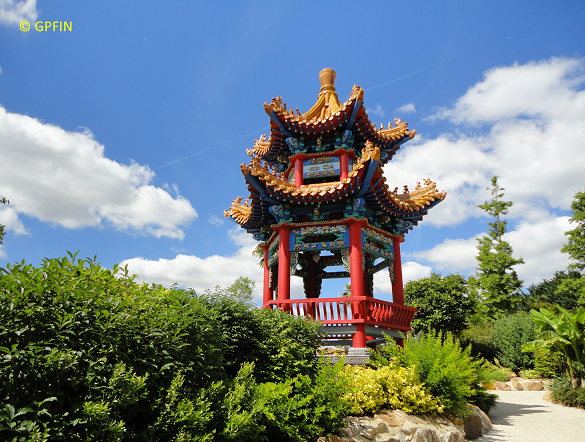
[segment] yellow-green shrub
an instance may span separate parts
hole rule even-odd
[[[392,364],[375,369],[361,366],[347,366],[343,373],[349,379],[350,391],[343,396],[351,403],[355,413],[360,413],[376,412],[382,408],[399,409],[407,413],[442,412],[443,406],[439,399],[433,397],[417,379],[414,368],[399,367]]]

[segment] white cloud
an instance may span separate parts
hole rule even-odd
[[[569,217],[565,216],[557,217],[550,215],[535,222],[524,221],[520,223],[516,229],[507,233],[504,238],[513,248],[515,258],[523,258],[525,263],[514,267],[520,279],[524,281],[525,287],[533,283],[538,283],[554,274],[555,271],[566,269],[568,264],[568,256],[560,252],[560,248],[566,243],[564,232],[570,228]],[[414,257],[427,261],[432,264],[434,270],[467,273],[472,272],[477,266],[477,239],[481,234],[468,239],[448,239],[428,250],[411,253]]]
[[[228,287],[240,276],[247,277],[255,281],[254,300],[260,305],[262,300],[263,274],[263,267],[260,267],[258,258],[251,255],[258,244],[251,235],[246,233],[243,229],[236,228],[229,231],[229,238],[240,248],[232,255],[228,256],[214,255],[204,258],[191,255],[180,254],[172,259],[149,260],[139,257],[126,260],[121,263],[122,266],[128,265],[129,272],[138,276],[138,280],[145,282],[162,284],[168,286],[176,282],[182,287],[189,287],[195,289],[197,293],[203,293],[208,289],[212,289],[216,286]],[[296,277],[291,277],[291,298],[304,297],[303,293],[302,278]]]
[[[479,236],[468,239],[448,239],[430,249],[423,251],[410,253],[415,257],[426,261],[432,263],[434,268],[441,271],[458,272],[462,272],[472,270],[476,267],[477,244],[477,238]]]
[[[407,282],[431,276],[432,268],[429,266],[425,266],[413,261],[402,262],[402,268],[403,280],[404,286]],[[379,293],[391,294],[392,293],[390,277],[388,271],[384,270],[374,274],[374,292]]]
[[[127,230],[161,237],[184,238],[184,233],[180,227],[186,225],[197,217],[197,213],[186,199],[178,195],[175,199],[166,191],[150,184],[155,174],[147,167],[133,162],[127,166],[104,157],[104,146],[99,144],[90,132],[68,132],[59,127],[43,123],[27,116],[10,113],[0,106],[0,187],[17,214],[23,214],[70,228],[78,228],[87,226],[100,227],[102,223],[109,224],[120,230]]]
[[[539,283],[544,279],[552,276],[555,271],[567,269],[568,263],[568,255],[560,252],[560,248],[566,243],[567,239],[564,232],[570,229],[569,216],[555,217],[551,217],[535,222],[522,222],[517,229],[507,234],[506,239],[514,249],[514,258],[522,257],[526,263],[515,267],[520,279],[524,280],[524,286],[526,287],[533,283]]]
[[[38,13],[36,9],[36,0],[25,0],[21,1],[9,0],[0,0],[0,24],[11,25],[19,25],[20,22],[24,20],[31,22],[35,22],[38,16]]]
[[[6,231],[10,231],[18,235],[23,235],[28,234],[26,229],[18,217],[16,211],[13,207],[5,206],[0,208],[0,225],[4,225]]]
[[[391,177],[390,187],[414,184],[427,176],[437,182],[439,189],[448,190],[447,200],[431,211],[426,219],[429,223],[439,225],[456,225],[471,217],[484,216],[476,205],[491,197],[485,189],[492,175],[500,175],[500,185],[506,188],[506,199],[514,201],[515,205],[510,211],[510,218],[538,219],[553,209],[567,209],[576,190],[583,186],[583,172],[585,165],[582,142],[585,137],[585,92],[580,88],[585,78],[581,73],[585,67],[584,61],[553,58],[547,61],[492,69],[486,73],[484,80],[471,88],[458,100],[453,108],[441,110],[434,118],[449,118],[454,124],[467,124],[467,132],[463,133],[461,125],[454,133],[442,135],[435,139],[421,139],[406,147],[385,167],[386,176]]]
[[[212,225],[219,226],[223,225],[224,220],[220,218],[215,215],[211,215],[208,220]]]
[[[368,111],[370,115],[376,115],[380,118],[384,118],[385,117],[385,113],[382,106],[378,104],[377,104],[375,108]]]
[[[397,112],[404,113],[412,113],[416,112],[416,109],[414,103],[408,103],[396,109]]]

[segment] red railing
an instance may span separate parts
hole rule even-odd
[[[325,298],[293,299],[289,300],[272,300],[262,306],[273,310],[280,309],[295,316],[309,317],[319,321],[324,325],[350,325],[361,324],[375,326],[404,331],[411,331],[410,324],[417,309],[376,299],[371,297],[361,297]]]

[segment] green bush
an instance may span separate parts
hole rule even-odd
[[[419,380],[427,387],[433,396],[437,397],[446,408],[458,413],[465,413],[467,401],[484,407],[488,406],[486,412],[496,403],[492,400],[491,404],[483,388],[479,384],[487,380],[484,361],[474,359],[470,354],[470,347],[461,348],[460,343],[450,333],[444,334],[431,333],[423,334],[418,338],[409,338],[406,342],[403,350],[396,346],[392,340],[388,340],[386,346],[381,348],[375,362],[377,366],[390,364],[396,362],[405,367],[414,367]]]
[[[494,326],[493,342],[496,349],[496,358],[505,366],[517,372],[528,369],[534,368],[534,358],[532,353],[522,353],[522,345],[537,338],[536,328],[528,313],[524,312],[514,314],[502,317],[495,321]]]
[[[320,339],[315,323],[280,313],[257,308],[233,296],[217,293],[216,299],[196,296],[195,292],[136,283],[122,268],[105,269],[93,260],[77,260],[71,253],[69,258],[46,259],[38,269],[23,262],[0,270],[0,440],[14,442],[37,440],[169,441],[174,440],[254,440],[256,434],[269,435],[275,426],[289,424],[291,429],[280,440],[304,440],[320,431],[338,429],[344,409],[338,382],[328,368],[317,366],[314,355]],[[244,415],[240,404],[251,402],[250,397],[240,394],[249,390],[279,413],[271,421],[269,413]]]
[[[553,380],[549,388],[551,392],[553,402],[569,406],[576,407],[585,408],[585,388],[582,387],[574,388],[569,377],[565,375]]]
[[[471,325],[461,334],[461,345],[464,347],[471,346],[471,355],[475,357],[480,357],[492,362],[493,362],[496,357],[496,349],[494,341],[494,331],[493,320],[489,317],[477,314],[471,318]]]

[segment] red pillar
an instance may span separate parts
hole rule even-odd
[[[403,280],[402,275],[402,271],[400,249],[400,243],[402,239],[401,237],[393,237],[394,255],[393,267],[394,275],[394,282],[392,285],[392,291],[393,303],[404,305]]]
[[[268,266],[269,252],[269,247],[264,245],[264,271],[263,300],[263,304],[266,305],[272,298],[272,291],[270,288],[270,270]]]
[[[279,233],[279,250],[278,273],[278,301],[290,299],[290,228],[286,227],[281,227]]]
[[[341,180],[348,177],[349,170],[349,166],[347,153],[341,153],[340,156],[340,180]]]
[[[364,281],[362,267],[362,244],[361,225],[356,222],[351,222],[349,226],[350,252],[350,271],[351,293],[351,298],[364,296]],[[357,330],[353,337],[353,347],[362,348],[366,347],[365,325],[363,324],[356,324]],[[360,301],[352,302],[353,315],[354,319],[362,319],[359,314],[358,307]]]
[[[298,157],[295,161],[295,166],[294,170],[295,178],[295,184],[297,188],[300,188],[303,184],[303,160],[299,158]]]

